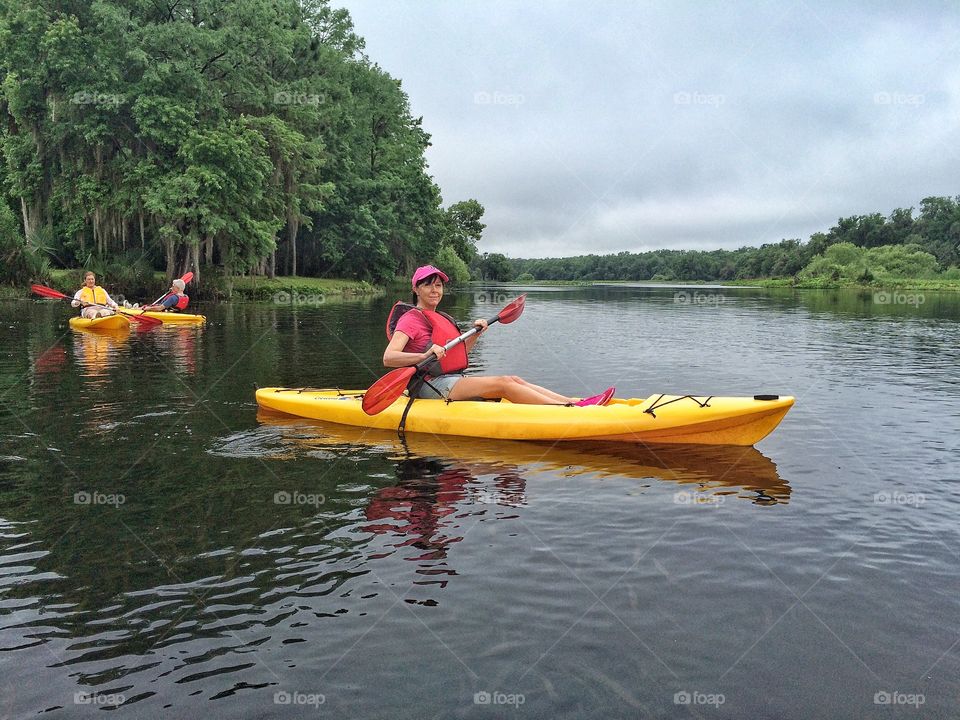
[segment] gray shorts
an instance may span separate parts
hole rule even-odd
[[[465,375],[458,373],[453,373],[435,377],[430,379],[421,386],[417,397],[423,399],[447,399],[454,386]]]

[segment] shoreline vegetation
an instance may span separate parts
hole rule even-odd
[[[794,278],[758,278],[760,279],[718,280],[549,280],[513,281],[499,283],[504,286],[527,287],[533,285],[583,287],[609,285],[629,285],[676,287],[708,287],[712,286],[746,288],[778,288],[800,290],[831,290],[844,289],[867,290],[914,290],[960,292],[960,279],[940,279],[902,278],[864,283],[853,281],[828,281],[797,280]]]
[[[396,283],[378,284],[345,278],[314,278],[279,276],[274,278],[256,277],[233,278],[231,293],[206,298],[201,302],[269,302],[279,305],[303,306],[382,296],[398,287],[406,288],[406,279],[398,278]],[[498,285],[505,287],[527,287],[532,285],[582,287],[606,285],[642,285],[672,287],[704,287],[718,286],[744,288],[811,290],[829,290],[848,289],[865,291],[894,290],[911,290],[931,292],[960,292],[960,279],[947,279],[901,278],[867,283],[852,281],[799,280],[795,278],[759,278],[719,281],[697,280],[558,280],[498,281]],[[79,286],[80,270],[55,270],[50,285],[71,295]],[[0,285],[0,300],[30,299],[29,288]],[[161,273],[157,273],[153,296],[162,292],[165,279]],[[477,284],[485,284],[483,280],[455,286],[459,290]],[[141,302],[142,298],[127,298]]]

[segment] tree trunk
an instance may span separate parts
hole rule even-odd
[[[198,240],[190,244],[190,251],[188,257],[188,267],[194,272],[195,280],[199,281],[200,277],[200,268],[199,264],[200,250],[199,240]]]
[[[144,216],[142,207],[139,211],[139,229],[140,233],[141,245],[142,250],[145,250],[146,247],[145,242],[145,235]]]
[[[21,205],[25,237],[29,237],[31,233],[30,215],[27,204],[26,199],[21,196]]]
[[[297,276],[297,237],[299,226],[298,218],[293,213],[288,213],[287,224],[287,228],[288,244],[290,249],[291,263],[290,261],[291,269],[290,276]]]
[[[167,282],[171,282],[175,274],[175,268],[176,258],[173,240],[165,237],[162,241],[164,246],[166,259],[166,270]]]
[[[273,280],[276,276],[276,270],[277,250],[276,246],[270,256],[270,261],[268,267],[268,277]]]
[[[24,236],[28,238],[42,226],[42,206],[39,195],[35,195],[33,204],[28,203],[26,199],[21,196],[21,204],[24,226]]]

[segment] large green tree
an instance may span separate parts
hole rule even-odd
[[[447,235],[447,240],[459,257],[468,265],[475,261],[478,256],[477,247],[486,225],[480,221],[485,211],[483,205],[475,199],[470,199],[455,203],[446,209]]]
[[[346,11],[332,9],[326,0],[196,0],[160,4],[151,0],[96,0],[90,1],[0,0],[0,112],[6,116],[0,135],[3,189],[27,239],[42,231],[55,241],[54,255],[67,265],[86,264],[134,250],[172,275],[207,267],[227,272],[339,274],[382,279],[406,270],[419,259],[435,257],[448,232],[437,186],[427,174],[424,153],[430,142],[419,118],[413,118],[400,83],[370,61]]]

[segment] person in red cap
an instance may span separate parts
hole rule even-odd
[[[493,399],[504,398],[514,403],[531,404],[605,405],[612,398],[614,391],[612,387],[597,395],[579,401],[534,384],[516,376],[465,376],[462,371],[467,367],[467,355],[487,326],[487,320],[479,319],[473,322],[481,331],[448,351],[442,345],[461,334],[453,318],[437,311],[448,277],[443,271],[431,265],[418,267],[412,277],[413,302],[415,306],[402,314],[392,328],[388,328],[389,342],[383,356],[383,362],[386,367],[406,367],[415,365],[434,355],[437,361],[429,368],[425,381],[416,385],[416,397],[429,399],[466,400],[477,398]]]

